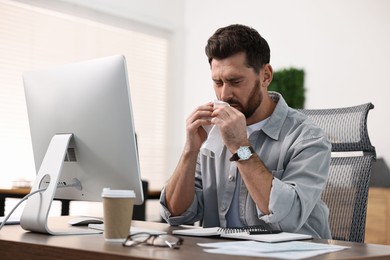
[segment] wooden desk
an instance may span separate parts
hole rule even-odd
[[[92,259],[108,259],[112,260],[121,259],[161,259],[180,260],[185,259],[189,260],[202,259],[225,260],[235,259],[246,260],[252,260],[255,258],[249,257],[243,257],[209,254],[205,252],[196,244],[200,242],[207,243],[207,242],[228,241],[214,238],[184,237],[184,244],[177,250],[147,246],[139,246],[132,248],[123,247],[120,243],[111,243],[105,242],[102,234],[96,235],[62,236],[53,236],[28,232],[24,230],[18,225],[10,225],[3,228],[0,232],[0,250],[2,259],[28,259],[32,258],[37,259],[81,259],[85,260]],[[313,258],[318,260],[325,259],[390,259],[390,246],[369,244],[363,244],[330,240],[313,240],[313,242],[334,244],[352,247],[351,248],[336,252],[324,254]],[[133,221],[134,226],[171,232],[174,228],[166,224],[154,222]],[[65,223],[66,217],[57,217],[55,224]]]

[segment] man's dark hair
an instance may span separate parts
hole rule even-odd
[[[263,65],[270,63],[270,49],[266,40],[253,28],[243,25],[236,24],[221,28],[220,28],[210,37],[205,48],[205,50],[210,66],[213,59],[224,59],[241,52],[246,52],[247,66],[253,68],[258,74]]]

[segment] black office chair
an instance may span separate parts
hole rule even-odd
[[[332,155],[329,176],[326,187],[322,195],[322,200],[328,205],[330,212],[329,220],[331,232],[333,239],[340,240],[358,242],[364,242],[366,216],[369,186],[372,163],[376,156],[375,147],[371,145],[367,129],[367,117],[369,110],[374,108],[373,104],[369,103],[357,106],[332,109],[300,109],[305,114],[324,130],[332,145]]]

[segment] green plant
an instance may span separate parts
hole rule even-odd
[[[270,91],[274,91],[278,92],[282,94],[288,105],[293,108],[304,108],[305,97],[304,82],[304,69],[289,68],[281,70],[275,72],[274,70],[273,79],[268,89]]]

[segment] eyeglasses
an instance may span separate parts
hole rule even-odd
[[[135,245],[143,244],[161,247],[168,247],[174,249],[178,249],[183,242],[183,239],[179,237],[172,235],[162,234],[158,235],[146,233],[144,232],[139,232],[141,233],[137,233],[129,235],[123,243],[123,246],[130,247],[137,246]]]

